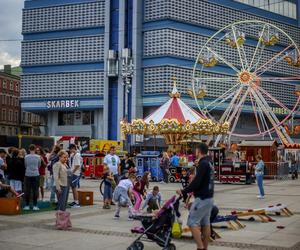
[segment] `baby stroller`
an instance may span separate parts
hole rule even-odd
[[[176,217],[180,217],[179,208],[179,202],[181,197],[177,198],[174,196],[168,200],[160,210],[155,218],[152,217],[154,216],[149,214],[147,215],[135,215],[132,217],[136,220],[140,220],[142,224],[142,227],[137,227],[132,229],[130,232],[140,234],[140,235],[126,250],[143,250],[144,246],[141,239],[148,241],[152,241],[156,243],[164,249],[162,250],[176,250],[176,246],[171,242],[171,234],[173,222],[175,221]]]

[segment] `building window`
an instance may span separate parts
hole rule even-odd
[[[10,90],[14,90],[14,85],[12,80],[10,83]]]
[[[18,111],[15,111],[15,120],[14,118],[15,122],[18,122]]]
[[[6,80],[3,80],[3,89],[6,89],[7,87],[7,85]]]
[[[2,109],[1,118],[2,121],[5,121],[6,119],[6,109]]]
[[[5,105],[6,101],[5,103],[6,99],[6,96],[5,95],[1,95],[1,101],[2,105]]]
[[[83,125],[87,125],[91,124],[91,112],[89,111],[83,111],[83,115],[82,122]]]
[[[74,125],[74,112],[58,112],[58,125],[61,126],[70,125]]]
[[[19,92],[19,85],[20,84],[16,83],[16,92]]]
[[[13,114],[12,110],[9,110],[9,121],[13,121]]]

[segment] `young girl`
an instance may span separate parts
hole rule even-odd
[[[128,219],[132,221],[132,204],[131,199],[133,196],[132,189],[133,191],[133,184],[136,180],[136,176],[134,174],[130,174],[128,178],[128,179],[121,180],[115,190],[113,196],[113,198],[116,203],[116,212],[114,217],[115,219],[119,219],[120,218],[120,214],[121,206],[126,207],[128,206]]]
[[[134,185],[133,192],[135,198],[135,202],[134,209],[135,211],[139,211],[142,202],[142,198],[145,196],[146,192],[146,187],[148,190],[149,186],[149,176],[150,172],[146,171],[143,176],[141,180],[136,181]]]
[[[103,200],[104,202],[103,209],[110,209],[110,206],[112,199],[113,186],[115,185],[114,178],[112,174],[107,166],[105,166],[104,169],[103,177],[104,181],[104,189]]]
[[[188,182],[190,184],[194,178],[196,173],[194,172],[196,171],[195,167],[192,167],[189,169]],[[193,195],[193,193],[189,193],[186,198],[185,201],[185,208],[189,208],[190,204],[190,201]]]

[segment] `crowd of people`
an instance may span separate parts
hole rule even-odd
[[[77,189],[80,185],[80,180],[82,168],[82,158],[75,144],[71,144],[68,151],[62,150],[60,146],[55,145],[51,151],[32,144],[29,146],[28,150],[9,147],[7,153],[4,149],[0,149],[0,197],[6,197],[10,195],[19,197],[24,195],[25,206],[22,209],[26,211],[31,209],[35,211],[39,211],[38,200],[43,201],[45,196],[45,189],[50,191],[50,202],[57,204],[56,209],[64,211],[67,205],[69,190],[71,188],[73,195],[74,201],[69,205],[74,208],[80,207],[78,199],[78,194]]]

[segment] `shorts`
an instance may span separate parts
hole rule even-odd
[[[5,198],[7,195],[9,191],[6,189],[0,189],[0,196],[1,198]]]
[[[80,176],[78,176],[73,174],[71,179],[70,184],[71,188],[77,188],[79,186]]]
[[[199,199],[201,198],[196,198],[191,206],[189,213],[187,224],[189,227],[198,226],[205,226],[210,225],[210,218],[211,212],[213,205],[213,198],[203,199],[205,200]]]
[[[113,194],[113,200],[117,203],[122,206],[126,206],[127,205],[132,206],[131,200],[130,199],[128,195],[128,191],[124,188],[117,186]]]
[[[22,182],[18,180],[15,180],[11,179],[10,181],[10,185],[14,190],[18,192],[22,191]]]
[[[39,187],[44,187],[45,181],[45,176],[44,175],[40,175],[39,182]]]
[[[112,199],[112,186],[110,185],[104,185],[104,191],[103,198],[106,199]]]

